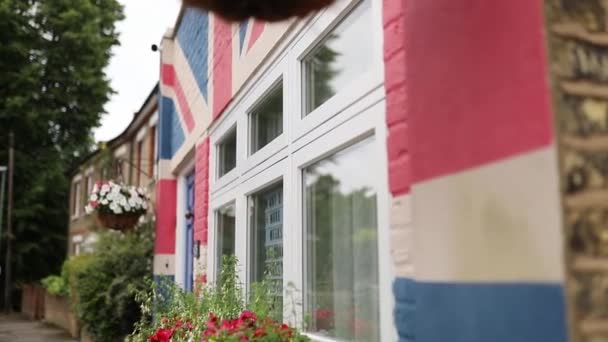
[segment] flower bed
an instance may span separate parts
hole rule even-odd
[[[236,258],[232,256],[223,258],[219,284],[199,284],[196,292],[186,292],[169,280],[153,283],[148,291],[140,292],[138,297],[143,315],[134,332],[127,341],[132,342],[179,342],[268,341],[279,342],[308,341],[309,339],[299,333],[297,329],[281,322],[282,312],[282,305],[271,292],[271,286],[265,282],[253,284],[249,292],[248,301],[243,296],[244,291],[236,275]]]

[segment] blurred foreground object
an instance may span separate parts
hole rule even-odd
[[[304,17],[311,13],[322,9],[332,4],[336,0],[184,0],[184,5],[202,9],[213,12],[226,19],[232,21],[242,21],[251,17],[265,21],[272,22],[284,20],[294,17]]]

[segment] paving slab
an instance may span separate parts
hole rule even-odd
[[[11,315],[0,315],[0,342],[75,342],[76,340],[71,338],[67,332],[49,324],[39,321],[33,321],[17,314],[13,314]]]

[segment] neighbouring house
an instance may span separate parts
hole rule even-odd
[[[156,153],[157,145],[158,95],[158,86],[155,86],[143,104],[140,110],[134,114],[133,119],[125,130],[115,138],[107,142],[99,144],[99,148],[84,158],[72,173],[70,203],[70,219],[68,249],[68,255],[78,255],[90,247],[95,240],[94,230],[98,225],[95,215],[86,215],[84,208],[88,202],[88,197],[95,183],[110,180],[144,188],[148,190],[152,203],[154,203],[155,181],[157,172]]]
[[[489,342],[604,341],[608,335],[606,239],[608,170],[605,165],[608,110],[604,61],[608,50],[605,5],[599,1],[547,0],[338,0],[334,5],[307,18],[279,23],[265,23],[253,19],[231,24],[210,13],[183,7],[175,25],[162,39],[159,107],[157,209],[154,273],[157,278],[170,278],[189,291],[199,282],[215,282],[222,268],[221,256],[234,253],[239,259],[239,276],[247,288],[267,274],[284,306],[284,318],[294,324],[306,323],[305,333],[319,341]]]

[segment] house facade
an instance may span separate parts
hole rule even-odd
[[[247,288],[266,275],[282,301],[285,319],[296,324],[307,323],[306,332],[316,340],[461,342],[567,341],[566,270],[559,169],[542,1],[516,0],[485,1],[471,0],[342,0],[308,18],[279,23],[264,23],[253,19],[231,24],[209,13],[183,7],[176,24],[162,39],[158,131],[157,221],[154,276],[172,279],[189,291],[199,282],[214,282],[222,269],[221,256],[235,254],[239,261],[239,276]]]
[[[133,119],[125,130],[115,138],[107,142],[100,144],[98,149],[84,158],[78,167],[74,169],[71,178],[70,207],[70,220],[68,240],[68,255],[77,255],[86,251],[95,240],[95,231],[98,227],[98,223],[94,215],[87,215],[84,210],[91,192],[95,183],[110,180],[121,182],[147,189],[153,204],[155,199],[155,181],[158,170],[156,161],[158,108],[158,85],[151,92],[138,112],[134,113]]]

